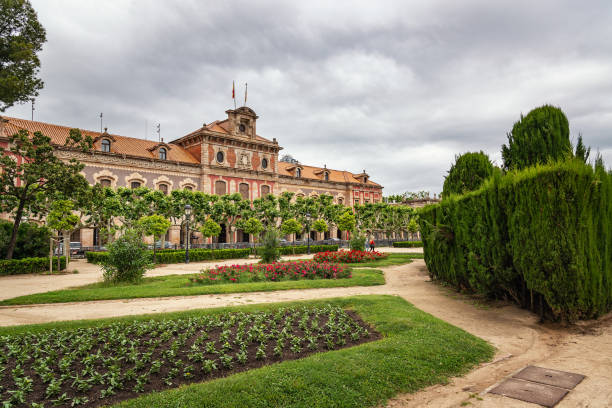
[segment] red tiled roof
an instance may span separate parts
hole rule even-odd
[[[280,161],[278,164],[278,171],[279,175],[282,175],[294,177],[295,172],[294,167],[298,166],[302,168],[301,178],[305,179],[320,180],[324,180],[324,171],[329,172],[329,181],[346,183],[361,184],[360,174],[355,174],[350,172],[317,167],[290,163]],[[375,187],[380,187],[380,185],[368,179],[367,185]]]
[[[22,119],[3,116],[8,122],[4,124],[3,132],[0,136],[8,137],[16,133],[21,129],[25,129],[31,134],[38,131],[51,138],[52,143],[58,145],[64,145],[71,129],[70,127]],[[156,148],[159,144],[158,142],[111,134],[107,134],[115,139],[111,144],[111,153],[123,154],[150,159],[155,159],[159,157]],[[167,160],[195,164],[200,162],[187,151],[178,145],[171,145],[167,150]],[[94,145],[96,150],[100,150],[101,140],[105,134],[103,133],[81,129],[82,134],[91,136],[94,140],[100,138]]]

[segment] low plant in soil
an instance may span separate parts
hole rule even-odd
[[[195,276],[190,280],[194,283],[203,284],[228,283],[236,283],[270,281],[275,282],[291,280],[320,279],[338,279],[351,278],[351,272],[350,268],[334,263],[308,261],[292,262],[242,265],[218,266],[214,268],[203,270],[201,274]]]
[[[39,406],[71,407],[76,406],[100,406],[131,398],[140,394],[219,377],[280,361],[295,359],[317,352],[338,349],[378,339],[380,335],[362,321],[357,314],[336,305],[282,308],[267,312],[237,312],[177,319],[121,322],[101,326],[66,330],[51,329],[32,333],[0,336],[0,399],[4,407]]]

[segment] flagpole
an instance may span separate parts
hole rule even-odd
[[[236,106],[235,91],[235,81],[233,81],[232,90],[232,96],[234,103],[234,107],[236,110]]]
[[[246,106],[247,102],[247,97],[248,87],[248,83],[245,83],[245,91],[244,106]]]

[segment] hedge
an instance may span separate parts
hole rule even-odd
[[[306,254],[308,250],[308,246],[284,246],[278,248],[280,255]],[[311,253],[331,251],[338,251],[338,245],[310,245],[310,251]],[[259,255],[262,250],[260,246],[256,249],[256,253]]]
[[[424,257],[432,279],[440,279],[457,287],[486,295],[490,298],[508,298],[546,318],[569,321],[600,316],[612,309],[612,174],[608,174],[601,164],[594,167],[572,160],[494,176],[478,190],[462,196],[446,198],[439,204],[420,209],[420,224],[424,245]]]
[[[49,270],[49,257],[35,257],[33,258],[28,258],[8,260],[0,260],[0,275],[7,275],[25,274],[45,272]],[[60,259],[60,266],[63,271],[66,267],[66,259],[62,256]],[[57,259],[56,256],[53,260],[53,267],[57,267]]]
[[[393,247],[400,248],[402,248],[423,247],[423,242],[421,241],[396,241],[398,242],[393,242]]]
[[[205,249],[199,249],[190,249],[189,254],[190,261],[199,261],[221,259],[229,259],[244,258],[248,257],[251,252],[250,248],[242,249],[219,249],[215,250]],[[156,252],[156,262],[160,264],[181,263],[185,261],[185,250],[165,250]],[[86,252],[86,257],[88,262],[96,264],[99,264],[107,258],[107,252]],[[153,251],[147,251],[147,255],[153,260]]]

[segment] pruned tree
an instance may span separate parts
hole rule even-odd
[[[156,238],[164,236],[172,224],[164,217],[158,214],[154,214],[149,216],[144,216],[139,219],[137,225],[143,234],[153,236],[153,262],[156,263]]]
[[[7,259],[12,259],[19,225],[26,213],[41,216],[48,210],[46,203],[48,199],[59,195],[65,199],[70,199],[88,188],[88,183],[80,173],[84,166],[73,158],[68,162],[63,161],[54,155],[54,147],[51,143],[51,139],[40,132],[35,132],[31,138],[26,130],[21,130],[9,138],[9,149],[0,147],[0,212],[11,213],[14,221],[13,231],[7,251]],[[90,136],[84,137],[78,129],[72,129],[65,143],[66,146],[84,151],[91,149],[93,142]]]

